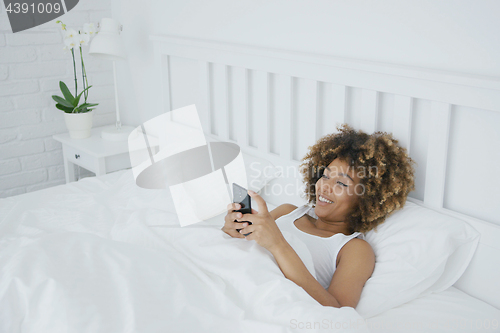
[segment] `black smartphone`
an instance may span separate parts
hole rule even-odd
[[[246,189],[243,187],[235,183],[233,183],[233,202],[235,203],[239,203],[241,207],[239,210],[235,210],[235,212],[240,212],[243,214],[250,214],[251,212],[251,199]],[[240,222],[235,220],[235,222],[237,222],[241,223],[246,222],[250,225],[253,224],[249,221],[242,221]],[[242,229],[236,229],[238,232]],[[250,233],[246,234],[244,235],[246,236],[250,234]]]

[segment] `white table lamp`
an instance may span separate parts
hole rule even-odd
[[[104,139],[112,141],[118,141],[127,140],[130,133],[135,127],[130,126],[122,126],[120,119],[117,88],[116,81],[116,67],[115,62],[118,60],[126,60],[126,53],[124,44],[120,36],[120,31],[123,29],[119,22],[111,18],[103,18],[98,26],[100,29],[98,34],[93,39],[90,45],[89,54],[96,57],[113,61],[113,69],[116,111],[116,124],[102,129],[101,136]]]

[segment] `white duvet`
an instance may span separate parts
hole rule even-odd
[[[353,308],[324,307],[293,282],[284,277],[272,255],[254,241],[232,238],[220,230],[223,222],[220,218],[181,228],[176,218],[168,191],[143,189],[135,186],[131,169],[96,178],[86,178],[78,182],[0,200],[0,332],[270,332],[368,332],[363,319]],[[307,249],[298,239],[288,233],[287,238],[298,252]],[[305,262],[306,266],[312,267],[312,262]]]

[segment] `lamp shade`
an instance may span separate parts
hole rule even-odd
[[[120,36],[120,23],[112,18],[102,18],[100,26],[100,30],[93,39],[90,45],[89,54],[103,59],[112,60],[126,60],[126,53],[124,44]]]

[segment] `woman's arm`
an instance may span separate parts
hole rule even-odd
[[[300,286],[322,305],[329,306],[340,307],[340,305],[332,295],[327,291],[321,285],[310,273],[298,255],[288,242],[285,241],[274,249],[272,253],[285,277],[291,280]],[[295,205],[288,204],[284,204],[279,206],[274,210],[270,212],[275,220],[279,217],[287,214],[297,208]],[[307,285],[307,288],[302,287]]]
[[[252,214],[245,214],[236,221],[249,221],[253,223],[240,230],[247,240],[254,240],[273,254],[281,270],[285,276],[301,287],[322,305],[335,307],[350,306],[355,307],[364,284],[371,274],[374,266],[374,257],[372,249],[365,241],[358,239],[351,239],[339,252],[339,261],[330,286],[327,291],[321,285],[309,272],[300,258],[283,236],[274,219],[288,209],[284,206],[270,214],[265,201],[256,192],[248,191],[249,195],[256,201],[259,207],[259,211],[252,210]]]
[[[375,255],[369,243],[361,239],[354,238],[347,242],[339,252],[338,257],[338,264],[329,287],[328,292],[334,296],[343,306],[349,306],[355,308],[359,301],[361,293],[366,282],[372,274],[375,266]]]
[[[373,271],[375,263],[375,257],[372,248],[366,241],[359,239],[352,239],[341,249],[340,259],[328,290],[324,289],[321,285],[309,272],[300,258],[293,249],[286,241],[270,249],[284,275],[301,287],[312,297],[324,306],[340,307],[345,306],[356,307],[366,280],[370,277]]]
[[[270,213],[270,214],[273,218],[275,221],[280,217],[282,216],[290,213],[298,207],[292,204],[285,203],[277,207],[273,210]]]
[[[273,255],[285,277],[294,282],[301,287],[312,297],[322,305],[324,306],[341,307],[341,306],[335,297],[325,289],[323,287],[311,274],[295,251],[286,240],[285,242],[269,250]]]

